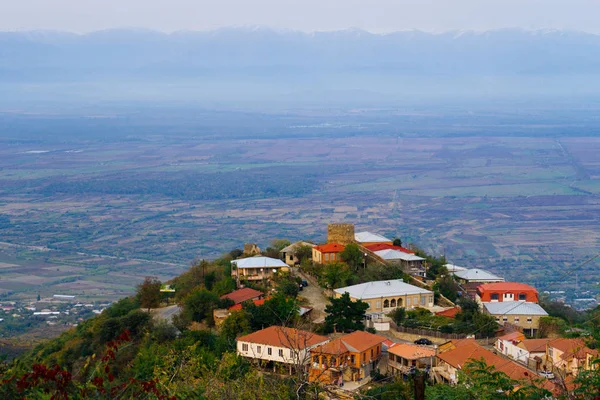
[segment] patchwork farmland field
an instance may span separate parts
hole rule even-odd
[[[158,128],[151,125],[157,116],[146,114],[123,133],[104,119],[76,135],[84,115],[69,121],[69,133],[48,131],[44,121],[58,117],[1,115],[4,127],[0,134],[0,239],[0,294],[13,298],[28,298],[41,294],[76,294],[95,299],[115,299],[129,294],[144,276],[155,275],[164,280],[181,273],[194,258],[212,258],[250,241],[264,247],[274,238],[325,240],[326,223],[343,221],[390,236],[398,236],[460,265],[482,267],[546,290],[567,289],[570,297],[595,295],[600,274],[600,261],[590,263],[579,270],[579,292],[575,294],[575,274],[564,277],[561,273],[582,263],[600,249],[600,140],[597,125],[587,126],[585,135],[576,133],[565,121],[553,120],[552,114],[521,116],[523,125],[503,126],[500,122],[453,116],[450,123],[444,116],[385,116],[363,110],[360,118],[351,113],[340,116],[273,115],[264,126],[264,115],[242,127],[212,120]],[[342,118],[352,119],[353,125],[335,128]],[[30,126],[15,135],[14,126]]]

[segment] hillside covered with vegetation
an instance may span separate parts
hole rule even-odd
[[[302,300],[294,277],[284,274],[277,277],[264,305],[244,304],[243,310],[235,311],[217,328],[212,310],[230,307],[231,301],[220,297],[236,288],[231,276],[231,254],[211,262],[201,261],[169,283],[176,293],[160,293],[161,281],[148,277],[138,288],[136,296],[122,299],[97,316],[87,320],[53,340],[46,342],[18,359],[2,364],[0,372],[0,398],[7,399],[255,399],[319,399],[328,394],[327,389],[309,382],[305,372],[299,371],[289,375],[253,364],[236,354],[236,337],[274,325],[283,325],[302,328],[323,334],[331,332],[331,317],[341,318],[355,312],[359,317],[347,322],[348,330],[363,329],[364,304],[355,303],[343,298],[333,300],[324,323],[320,325],[302,319],[298,313]],[[375,373],[366,389],[356,393],[356,398],[375,399],[410,399],[422,389],[428,399],[549,399],[550,393],[534,384],[522,386],[502,373],[474,360],[463,368],[464,379],[456,386],[424,384],[419,387],[420,378],[415,376],[407,381]],[[572,312],[555,304],[548,304],[552,316],[546,321],[563,334],[588,334],[589,347],[597,348],[600,342],[598,332],[599,309],[584,314]],[[600,370],[582,372],[571,384],[571,389],[554,397],[568,399],[599,399]],[[180,306],[180,312],[170,320],[161,318],[154,308],[173,304]],[[418,321],[421,317],[418,310],[406,312],[402,309],[394,317],[401,321]],[[469,311],[467,303],[457,324],[467,323]],[[322,278],[326,284],[334,273],[330,267]],[[578,333],[568,332],[567,326],[580,326]],[[344,272],[349,280],[358,278],[351,272]],[[490,324],[486,321],[474,329],[481,330]],[[348,307],[348,312],[340,311],[339,307]]]

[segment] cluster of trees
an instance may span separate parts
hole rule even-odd
[[[433,315],[429,310],[418,308],[408,311],[403,308],[399,308],[388,314],[397,325],[412,328],[418,328],[435,330],[439,330],[444,333],[454,333],[469,334],[476,333],[483,337],[492,337],[497,329],[497,322],[494,318],[486,314],[482,313],[476,301],[467,297],[461,297],[457,304],[461,307],[461,311],[453,318]]]

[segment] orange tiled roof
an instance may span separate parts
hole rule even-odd
[[[241,288],[243,289],[236,290],[228,294],[221,296],[221,300],[227,298],[232,300],[236,304],[242,303],[245,301],[251,300],[264,295],[262,292],[255,290],[251,288]]]
[[[363,331],[356,331],[333,340],[327,344],[316,347],[312,352],[338,355],[346,352],[359,353],[366,351],[372,347],[385,342],[387,338],[378,335]]]
[[[385,337],[363,331],[356,331],[344,336],[340,338],[348,348],[352,351],[363,352],[376,345],[384,342],[386,339]]]
[[[340,355],[349,352],[349,350],[340,338],[337,338],[323,345],[316,347],[311,351],[314,353],[318,353],[336,355]]]
[[[338,253],[342,252],[345,248],[345,246],[341,244],[335,243],[330,243],[322,245],[316,246],[313,248],[322,253]]]
[[[327,337],[318,335],[311,332],[290,328],[278,326],[272,326],[239,338],[238,341],[268,345],[276,347],[293,348],[299,350],[327,341]]]
[[[504,335],[497,338],[500,340],[515,341],[521,341],[525,339],[525,337],[523,333],[516,331]]]
[[[525,349],[530,352],[545,352],[547,343],[551,341],[553,339],[549,339],[545,338],[547,339],[526,339],[521,341],[519,345],[519,346],[524,348]]]
[[[458,307],[453,307],[449,309],[441,311],[436,312],[435,315],[440,316],[451,318],[455,318],[456,314],[460,312],[461,310],[461,308],[457,306]]]
[[[241,302],[230,307],[229,308],[228,310],[231,311],[243,310],[243,306]],[[263,298],[264,299],[253,300],[253,303],[257,306],[262,306],[267,299]]]
[[[510,379],[521,381],[529,381],[533,378],[538,378],[532,372],[513,361],[508,361],[496,355],[479,345],[473,340],[463,344],[456,343],[457,347],[455,349],[436,355],[439,359],[449,364],[453,367],[461,370],[468,361],[474,361],[483,359],[488,366],[493,366],[496,370],[505,373]],[[555,385],[548,381],[543,381],[539,384],[535,384],[551,391],[557,390]]]
[[[483,292],[484,291],[514,291],[533,292],[537,294],[539,292],[535,288],[529,285],[521,283],[515,282],[497,282],[493,283],[485,283],[479,286],[479,291]]]
[[[389,349],[388,352],[396,355],[408,360],[414,360],[427,357],[431,357],[435,356],[435,351],[431,349],[426,347],[403,343],[399,343]]]
[[[556,348],[564,353],[561,355],[562,360],[566,360],[572,357],[576,357],[578,359],[585,359],[587,353],[595,355],[599,353],[595,350],[589,349],[586,345],[583,339],[577,338],[570,339],[564,338],[561,338],[550,341],[547,345],[550,347]]]

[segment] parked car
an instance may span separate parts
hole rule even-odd
[[[546,371],[544,370],[539,372],[539,375],[548,379],[554,379],[555,377],[555,375],[550,371]]]
[[[301,283],[303,287],[307,287],[309,285],[307,280],[302,280]]]
[[[426,338],[421,338],[414,341],[414,343],[418,345],[433,345],[433,342],[430,340]]]

